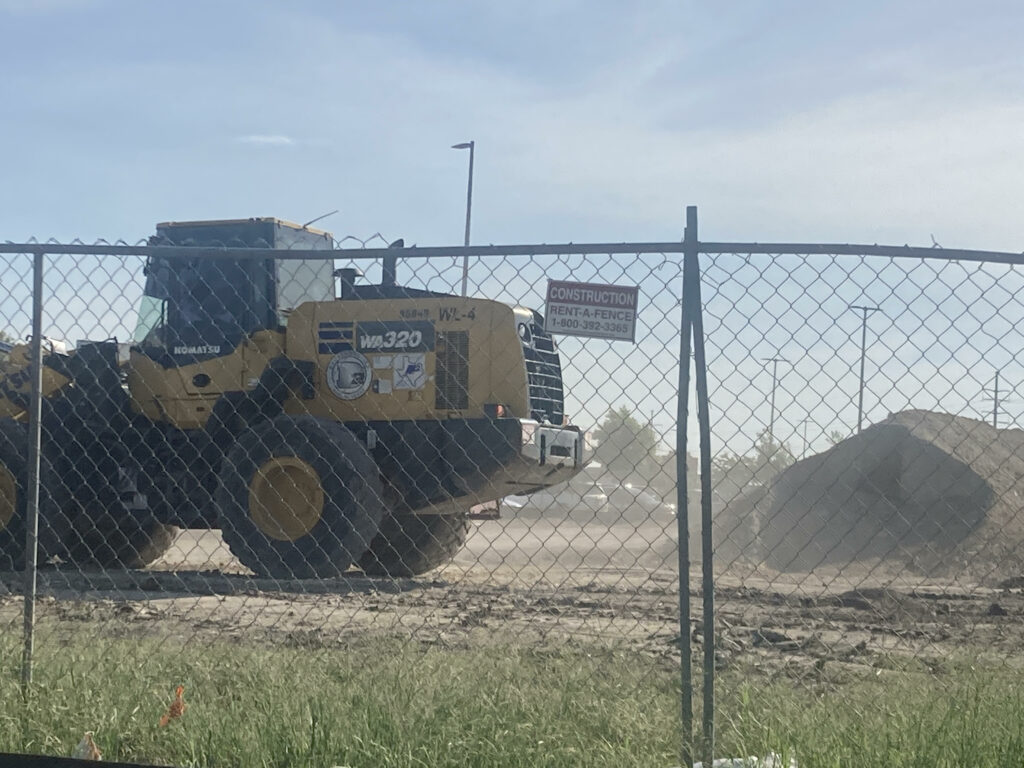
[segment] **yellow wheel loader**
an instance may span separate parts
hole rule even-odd
[[[159,224],[150,245],[268,248],[267,256],[187,258],[165,249],[147,259],[136,335],[131,343],[81,341],[71,353],[45,353],[40,520],[41,558],[102,567],[142,567],[169,547],[175,527],[218,528],[237,559],[257,574],[282,578],[332,578],[355,564],[368,574],[417,575],[448,562],[465,542],[468,508],[509,495],[527,493],[565,481],[582,468],[581,434],[565,420],[561,368],[557,349],[537,312],[487,300],[397,286],[394,259],[385,260],[381,284],[358,284],[353,270],[336,270],[331,234],[269,218]],[[25,345],[0,349],[0,569],[18,567],[23,545],[28,363]],[[274,259],[273,250],[324,250],[324,258]]]

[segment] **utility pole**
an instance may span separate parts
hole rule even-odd
[[[770,415],[769,436],[772,443],[775,442],[774,434],[776,389],[778,384],[778,363],[782,362],[788,364],[789,361],[777,356],[762,359],[763,362],[772,362],[772,386],[770,404],[771,410]]]
[[[993,393],[993,412],[992,416],[994,428],[998,429],[998,417],[1000,400],[999,399],[999,377],[1000,371],[996,369],[995,376]]]
[[[812,420],[808,417],[803,419],[801,423],[803,435],[803,451],[800,458],[805,458],[808,452],[809,448],[807,433],[807,425]]]
[[[469,246],[470,242],[471,216],[473,184],[475,141],[471,141],[452,145],[453,149],[469,149],[469,162],[467,196],[464,242],[464,246]],[[469,257],[464,255],[461,289],[461,296],[467,296]]]
[[[851,305],[850,309],[857,310],[862,312],[862,324],[861,345],[860,368],[858,402],[858,425],[857,429],[858,433],[863,430],[863,400],[865,385],[866,332],[867,318],[870,313],[881,311],[881,307],[876,307],[855,305]]]
[[[993,401],[992,412],[992,426],[997,429],[999,428],[999,416],[1002,407],[1009,403],[1019,402],[1000,395],[1000,390],[1001,370],[995,370],[994,385],[993,385],[991,398],[985,398],[986,400],[990,399]],[[983,388],[983,395],[989,389]]]

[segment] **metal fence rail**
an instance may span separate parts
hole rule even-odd
[[[16,345],[0,352],[0,586],[0,626],[22,625],[22,681],[83,633],[101,647],[126,634],[187,655],[224,640],[323,646],[357,636],[472,643],[496,630],[523,643],[611,643],[641,657],[636,684],[658,675],[665,658],[680,666],[682,761],[715,757],[715,741],[739,731],[732,698],[715,696],[715,676],[739,670],[813,689],[834,674],[931,665],[965,649],[999,668],[1021,661],[1011,633],[1024,541],[1024,433],[1017,430],[1024,255],[902,246],[700,242],[693,207],[681,242],[411,247],[235,247],[228,239],[196,245],[0,243],[0,328]],[[640,287],[636,343],[548,335],[540,318],[549,279]],[[272,290],[241,288],[273,255]],[[274,302],[272,316],[249,317],[256,300]],[[694,698],[699,692],[702,728],[694,735]],[[460,296],[464,263],[469,263],[467,298]],[[699,682],[690,670],[700,652]]]

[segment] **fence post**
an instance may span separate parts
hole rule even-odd
[[[692,321],[688,281],[693,277],[687,272],[685,254],[681,303],[680,351],[677,404],[676,441],[678,570],[679,574],[679,615],[681,682],[681,705],[682,727],[681,757],[683,765],[687,768],[693,765],[693,686],[691,662],[692,649],[690,631],[691,610],[690,597],[689,517],[687,471],[687,435]],[[696,207],[687,207],[687,226],[684,236],[684,247],[688,251],[696,242]],[[694,227],[689,226],[691,217],[694,221]]]
[[[21,684],[25,695],[32,682],[37,574],[38,532],[40,489],[41,406],[42,402],[42,320],[44,252],[38,249],[34,252],[33,275],[32,320],[32,334],[30,351],[31,399],[30,403],[27,459],[26,504],[25,568],[24,575],[24,643]]]
[[[696,207],[688,208],[687,233],[693,233],[684,256],[684,280],[688,281],[691,308],[690,313],[693,335],[694,359],[698,419],[701,504],[703,623],[703,675],[702,682],[703,704],[702,713],[704,766],[711,766],[714,756],[715,734],[715,620],[712,522],[712,496],[709,401],[703,323]]]

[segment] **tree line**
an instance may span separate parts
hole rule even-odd
[[[610,409],[593,433],[596,446],[592,458],[603,466],[606,472],[621,482],[631,482],[648,487],[665,498],[676,492],[676,451],[662,443],[652,423],[637,418],[629,406],[619,406]],[[712,486],[720,499],[729,500],[747,492],[767,487],[773,478],[795,462],[797,458],[790,446],[763,430],[757,437],[751,449],[743,453],[723,451],[711,461]],[[828,436],[830,445],[840,442],[847,436],[834,429]],[[697,478],[693,479],[694,490],[698,487]],[[690,456],[691,467],[697,463]]]

